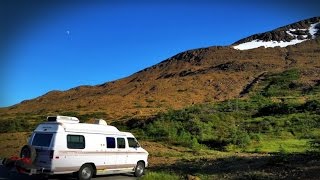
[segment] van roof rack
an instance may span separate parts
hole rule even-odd
[[[47,119],[47,121],[52,122],[56,122],[71,123],[79,123],[79,119],[75,117],[65,116],[48,116]]]

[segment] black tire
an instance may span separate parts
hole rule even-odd
[[[89,180],[93,177],[94,173],[92,166],[89,164],[84,164],[84,166],[83,164],[78,172],[78,179],[81,180]]]
[[[21,150],[20,155],[21,158],[30,158],[30,159],[33,164],[35,160],[37,155],[36,152],[35,148],[29,145],[24,145]]]
[[[134,176],[136,177],[140,177],[144,174],[145,168],[145,164],[144,163],[140,161],[141,162],[138,162],[135,168]]]

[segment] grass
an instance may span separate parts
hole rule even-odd
[[[187,153],[184,158],[177,158],[172,162],[167,162],[168,158],[162,158],[158,157],[158,163],[155,163],[154,158],[150,158],[150,166],[148,170],[150,172],[161,172],[161,177],[163,173],[173,175],[184,179],[188,175],[198,176],[201,179],[296,179],[297,177],[301,177],[301,179],[310,179],[310,177],[319,177],[320,172],[315,169],[320,161],[320,154],[314,153],[300,153],[288,154],[278,153],[274,154],[252,153],[243,153],[227,152],[219,155],[217,154],[208,154],[204,155],[200,153],[191,154]]]
[[[309,142],[311,141],[308,139],[296,139],[294,138],[288,139],[268,138],[263,138],[260,142],[256,142],[252,143],[244,149],[244,152],[264,153],[302,153],[307,151],[310,147]]]
[[[139,179],[144,180],[165,180],[163,179],[168,180],[179,180],[183,178],[179,176],[171,173],[165,172],[147,172],[147,173]]]

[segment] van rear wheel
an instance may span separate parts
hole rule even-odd
[[[89,164],[86,164],[82,165],[78,173],[78,179],[81,180],[90,180],[92,177],[94,173],[93,174],[93,169],[91,165]]]
[[[134,174],[136,177],[140,177],[144,174],[145,166],[143,162],[138,162],[135,168],[135,170]]]

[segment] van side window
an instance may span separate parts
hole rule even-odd
[[[72,149],[84,149],[85,147],[85,140],[84,136],[80,135],[67,135],[67,148]]]
[[[125,139],[123,138],[117,138],[117,148],[125,148]]]
[[[135,138],[129,137],[127,138],[129,146],[129,147],[134,148],[140,147],[138,143]]]
[[[108,137],[106,138],[107,144],[107,148],[115,148],[115,138],[113,137]]]

